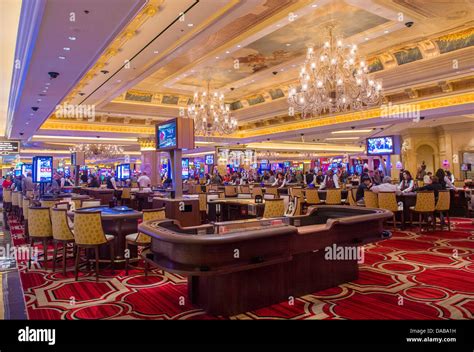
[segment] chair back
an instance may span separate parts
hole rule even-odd
[[[159,208],[157,209],[147,209],[143,210],[143,221],[146,221],[161,220],[166,218],[165,212],[165,208]],[[147,235],[140,232],[137,235],[136,242],[141,243],[151,243],[151,237]]]
[[[382,209],[385,209],[393,212],[397,212],[398,210],[398,203],[396,197],[396,193],[394,192],[382,192],[378,193],[378,207]]]
[[[30,205],[30,199],[24,196],[22,204],[23,205],[22,210],[23,208],[23,216],[25,220],[28,220],[28,209]]]
[[[365,190],[364,193],[364,199],[365,207],[373,208],[377,208],[379,207],[378,202],[378,198],[377,193],[370,191]]]
[[[236,186],[225,186],[224,190],[225,196],[226,197],[233,197],[237,195],[236,188]]]
[[[304,199],[303,189],[300,187],[291,187],[293,188],[289,188],[289,192],[290,196],[294,197],[298,197],[302,199]]]
[[[252,189],[251,193],[251,197],[254,198],[258,195],[263,197],[263,192],[261,187],[255,186]]]
[[[309,204],[317,204],[321,203],[321,199],[320,201],[318,190],[314,188],[307,188],[305,192],[306,198],[306,203]]]
[[[67,209],[57,208],[53,208],[51,211],[52,233],[54,239],[59,240],[66,241],[74,239],[74,235],[69,226],[67,216]]]
[[[58,204],[58,201],[54,200],[40,200],[41,206],[41,207],[52,208],[54,207],[57,202]]]
[[[30,207],[28,210],[28,229],[30,237],[52,237],[52,227],[50,213],[50,208],[46,207]]]
[[[199,200],[199,209],[202,213],[203,212],[207,211],[207,194],[205,193],[200,193],[198,194]]]
[[[250,186],[248,185],[241,185],[239,186],[238,187],[238,193],[243,194],[248,194],[252,193],[250,191]]]
[[[70,206],[70,203],[68,202],[60,202],[56,203],[53,209],[64,209],[69,210]]]
[[[438,192],[438,197],[435,208],[436,211],[449,211],[450,207],[450,191],[448,190],[443,190]]]
[[[76,210],[74,216],[74,235],[76,244],[89,245],[98,245],[103,244],[107,242],[103,229],[101,219],[101,211],[95,211],[94,212],[88,211],[84,211]]]
[[[349,205],[352,206],[357,206],[356,198],[357,188],[353,187],[348,192],[348,196]]]
[[[435,199],[434,192],[430,191],[426,192],[417,192],[416,197],[416,201],[414,210],[418,212],[434,212],[435,210]]]
[[[23,206],[23,196],[22,192],[18,192],[17,196],[18,198],[18,204],[19,208],[21,208],[22,210]]]
[[[19,206],[18,199],[18,194],[22,192],[14,191],[12,191],[11,202],[13,207],[14,206]]]
[[[3,189],[3,202],[10,203],[12,202],[12,190],[10,189]]]
[[[124,199],[131,199],[131,189],[129,187],[125,187],[122,189],[122,193],[121,198]]]
[[[79,207],[83,208],[96,207],[101,206],[101,201],[99,200],[94,199],[90,200],[82,200],[81,202],[81,206]]]
[[[284,201],[281,197],[276,199],[266,199],[265,201],[263,217],[266,218],[278,217],[282,217],[283,216],[285,212]]]
[[[137,182],[131,182],[131,188],[139,188],[139,186]]]
[[[297,197],[293,197],[293,200],[289,201],[288,204],[288,208],[286,209],[285,216],[295,216],[302,215],[302,202],[301,198]]]
[[[340,205],[342,196],[341,195],[341,189],[328,189],[326,195],[326,197],[325,204],[330,205]]]
[[[34,191],[26,191],[26,196],[29,198],[34,198]]]

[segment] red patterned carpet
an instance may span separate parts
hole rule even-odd
[[[394,233],[393,238],[365,247],[365,262],[360,267],[360,276],[358,280],[334,288],[297,298],[292,305],[286,302],[231,317],[231,319],[473,319],[474,305],[474,226],[471,219],[454,219],[454,228],[452,232],[441,231],[420,235],[407,231]],[[186,294],[187,290],[186,280],[181,276],[156,270],[146,279],[142,271],[134,270],[126,277],[124,272],[116,271],[114,276],[111,272],[103,271],[100,283],[96,285],[94,274],[83,274],[78,282],[73,281],[72,262],[66,276],[36,266],[27,272],[24,262],[19,264],[29,319],[224,319],[220,317],[211,316],[187,302]],[[13,238],[16,246],[23,245],[23,228],[15,218],[9,218]]]

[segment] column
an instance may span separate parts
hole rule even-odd
[[[140,145],[141,157],[140,172],[146,172],[149,177],[150,177],[152,185],[157,185],[161,183],[160,170],[160,153],[155,150],[155,143],[154,139],[150,138],[139,138],[138,141]]]

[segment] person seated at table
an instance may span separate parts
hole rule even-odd
[[[438,197],[438,193],[439,191],[444,189],[437,176],[432,176],[431,181],[431,183],[419,188],[418,191],[434,191],[435,196],[436,200]]]
[[[330,189],[339,188],[339,182],[337,174],[335,174],[333,170],[329,170],[323,180],[320,186],[320,189]]]
[[[273,171],[271,171],[267,174],[268,178],[267,176],[266,180],[264,176],[264,181],[265,183],[269,183],[271,184],[275,183],[276,179]]]
[[[431,177],[433,176],[432,172],[429,172],[424,175],[423,180],[424,184],[426,185],[431,183]]]
[[[440,168],[436,171],[435,175],[438,179],[440,184],[442,185],[443,189],[445,189],[447,188],[446,179],[446,175],[444,170]]]
[[[407,170],[406,169],[403,173],[403,178],[401,182],[400,181],[399,189],[404,193],[406,193],[413,192],[415,186],[414,181],[409,171]]]
[[[277,175],[277,178],[273,184],[272,182],[272,186],[276,186],[280,188],[284,187],[286,184],[287,183],[286,180],[285,175],[284,177],[283,173],[279,172]]]
[[[211,184],[211,178],[209,174],[207,172],[205,175],[205,184],[206,186]]]
[[[172,188],[172,179],[170,178],[166,178],[163,182],[163,187],[166,188]]]
[[[211,179],[211,184],[215,185],[219,185],[222,181],[222,177],[220,175],[217,171],[215,171],[212,176]]]
[[[360,184],[357,189],[356,196],[356,202],[363,201],[364,196],[364,192],[367,190],[370,190],[372,186],[371,178],[366,176],[362,178],[362,182]]]
[[[374,185],[381,185],[383,181],[382,178],[381,174],[379,170],[375,170],[373,176],[372,180]]]
[[[100,184],[98,179],[96,175],[95,174],[91,174],[90,179],[87,187],[96,188],[100,187]]]
[[[84,183],[88,183],[88,180],[87,171],[83,171],[80,177],[81,182]]]
[[[454,189],[456,188],[453,183],[454,183],[454,178],[451,173],[450,171],[446,171],[446,175],[444,179],[444,180],[446,184],[446,188],[449,189]]]
[[[317,174],[313,181],[313,184],[316,184],[321,185],[321,184],[324,180],[325,176],[323,175],[322,170],[319,170],[317,173]]]
[[[370,190],[375,193],[384,192],[392,192],[401,193],[397,185],[393,184],[392,185],[392,180],[390,176],[385,176],[383,179],[383,183],[379,185],[376,185],[372,186]]]
[[[298,170],[297,172],[296,170],[296,173],[295,178],[297,183],[302,184],[304,179],[303,176],[302,172]]]

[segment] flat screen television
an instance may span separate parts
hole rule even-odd
[[[367,148],[367,155],[385,155],[394,153],[394,140],[393,136],[387,136],[383,137],[379,137],[369,138],[366,140]]]
[[[21,169],[15,169],[14,172],[14,176],[16,177],[21,176]]]
[[[287,168],[291,166],[291,163],[289,161],[285,161],[284,163],[284,167]]]
[[[117,165],[116,168],[115,172],[115,176],[116,180],[121,180],[122,178],[122,169],[121,165]]]
[[[51,183],[53,175],[53,156],[35,156],[33,159],[33,182],[38,183]]]
[[[28,172],[32,172],[32,164],[23,164],[21,167],[21,171],[22,175],[26,176]]]
[[[187,158],[183,158],[182,161],[182,177],[186,179],[187,178],[189,177],[189,159]]]
[[[168,150],[172,149],[177,148],[177,121],[178,120],[174,119],[161,124],[156,124],[156,143],[157,149],[162,150]]]
[[[205,164],[208,165],[213,165],[214,163],[214,154],[207,154],[209,155],[205,155]]]
[[[131,170],[130,165],[131,164],[121,164],[121,175],[120,180],[126,180],[130,179]]]

